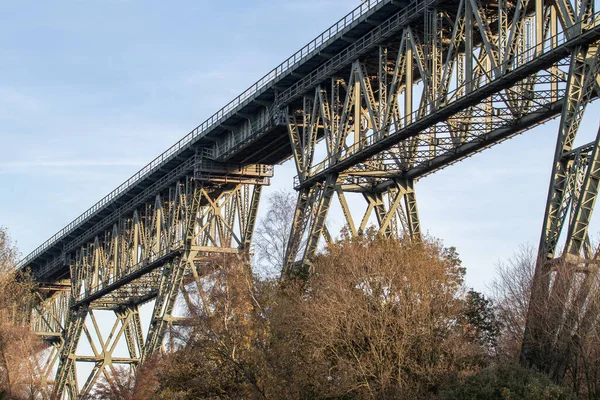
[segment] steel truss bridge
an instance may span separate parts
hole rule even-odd
[[[248,255],[262,188],[273,174],[273,165],[293,158],[298,172],[294,182],[298,197],[284,273],[308,268],[320,241],[330,239],[325,223],[332,199],[338,198],[350,233],[359,234],[375,218],[382,235],[408,234],[417,239],[421,234],[415,190],[415,181],[559,116],[560,122],[522,357],[524,362],[561,377],[568,366],[571,338],[598,328],[598,302],[589,301],[599,289],[598,251],[591,248],[587,230],[600,185],[600,134],[593,143],[575,149],[573,144],[586,106],[600,95],[600,16],[590,0],[367,0],[271,72],[25,258],[19,266],[30,268],[41,287],[29,318],[35,331],[51,344],[47,360],[39,363],[40,376],[54,399],[84,397],[102,375],[109,379],[115,364],[136,366],[162,348],[168,327],[182,322],[173,315],[177,297],[189,298],[190,287],[210,273],[209,260],[216,254]],[[115,311],[116,321],[109,336],[102,337],[95,315],[102,310]],[[142,329],[138,307],[154,299],[154,307],[147,335]],[[361,193],[366,203],[366,213],[358,213],[348,206],[347,193]],[[81,338],[90,338],[96,332],[99,344],[91,345],[93,355],[81,355],[77,349]],[[92,371],[86,382],[77,382],[80,363],[91,363]],[[117,357],[114,353],[118,340],[126,342],[128,357]]]

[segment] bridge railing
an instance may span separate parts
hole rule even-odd
[[[182,149],[187,147],[192,141],[210,128],[218,124],[227,115],[248,100],[255,94],[277,78],[291,69],[345,29],[354,23],[371,10],[382,3],[388,3],[394,0],[366,0],[340,20],[286,60],[217,112],[174,145],[155,159],[81,215],[50,238],[19,262],[18,268],[23,267],[84,222],[92,215],[100,210],[132,186],[152,173],[167,160]]]

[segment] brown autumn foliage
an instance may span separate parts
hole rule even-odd
[[[260,379],[260,366],[259,355],[261,348],[257,340],[264,337],[263,326],[255,294],[254,282],[249,265],[231,254],[213,257],[205,267],[206,275],[199,278],[195,285],[190,285],[187,290],[188,295],[192,302],[189,306],[193,321],[189,331],[185,336],[185,346],[166,358],[157,368],[159,390],[156,398],[165,399],[225,398],[260,398],[264,396],[264,386]]]
[[[421,398],[433,395],[447,382],[484,364],[487,356],[486,348],[474,336],[475,329],[464,316],[464,271],[454,249],[446,249],[437,241],[429,240],[416,244],[407,239],[384,239],[369,235],[356,239],[345,239],[332,246],[314,261],[314,273],[308,282],[288,282],[282,286],[273,281],[254,281],[247,266],[230,257],[221,259],[219,268],[199,286],[199,303],[195,310],[193,332],[184,348],[167,357],[157,368],[158,388],[155,398],[167,399],[226,398],[270,399],[325,398]]]
[[[33,356],[41,350],[41,344],[29,330],[22,318],[33,297],[34,284],[28,273],[15,271],[19,255],[17,248],[11,240],[6,228],[0,227],[0,398],[13,399],[32,399],[42,395],[34,369]]]
[[[303,376],[294,372],[296,365],[287,362],[280,367],[290,369],[288,376],[290,386],[297,388],[299,397],[364,398],[423,398],[436,392],[441,385],[456,374],[465,373],[485,361],[484,349],[468,334],[472,330],[462,317],[464,308],[463,268],[454,249],[446,249],[437,241],[431,239],[416,244],[407,239],[383,239],[370,234],[359,238],[343,240],[327,249],[326,253],[315,260],[313,275],[301,296],[288,296],[289,302],[279,314],[280,322],[275,324],[281,331],[280,335],[285,340],[280,351],[297,353],[282,358],[295,360],[309,372]]]

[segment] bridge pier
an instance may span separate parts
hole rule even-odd
[[[203,268],[215,254],[235,254],[245,263],[249,262],[249,252],[262,186],[269,183],[273,167],[230,165],[201,157],[194,161],[192,169],[172,182],[158,189],[112,223],[105,226],[67,256],[71,271],[68,301],[63,301],[64,325],[56,325],[51,333],[61,340],[58,368],[52,398],[78,399],[87,396],[99,379],[112,380],[118,365],[129,367],[131,371],[158,352],[173,350],[163,343],[170,327],[182,320],[174,315],[178,310],[177,301],[182,295],[185,281],[206,273]],[[154,300],[153,310],[149,326],[145,335],[139,313],[139,306]],[[76,366],[81,363],[93,363],[92,371],[84,382],[77,382],[81,374]],[[114,320],[108,334],[102,329],[107,319],[99,320],[106,311],[112,311]],[[126,348],[128,356],[116,356],[120,347]],[[88,354],[82,354],[81,342],[88,347]]]
[[[284,267],[283,274],[296,273],[306,273],[306,270],[315,254],[320,240],[326,230],[325,223],[335,189],[337,179],[337,175],[332,175],[323,183],[317,183],[312,187],[304,189],[299,192],[297,204],[286,252],[286,264]]]
[[[347,80],[339,77],[330,78],[329,85],[316,86],[314,96],[304,95],[302,100],[287,108],[287,126],[298,176],[295,182],[299,195],[286,255],[287,261],[284,274],[293,270],[307,272],[320,240],[324,236],[326,241],[332,240],[325,224],[332,199],[337,195],[350,233],[355,236],[364,232],[373,213],[379,226],[379,234],[389,236],[405,234],[419,239],[421,234],[413,179],[404,177],[401,170],[411,167],[410,159],[415,149],[414,144],[400,145],[388,149],[364,162],[352,164],[345,168],[335,168],[319,180],[309,180],[323,169],[336,166],[346,153],[357,150],[368,144],[373,137],[383,137],[389,134],[393,113],[398,119],[400,115],[399,91],[399,74],[405,75],[406,87],[412,86],[412,74],[404,69],[412,65],[413,56],[405,57],[402,51],[409,51],[405,36],[402,40],[399,51],[382,46],[378,50],[376,68],[367,68],[367,63],[357,60],[352,63]],[[357,226],[344,193],[360,193],[368,205]],[[411,90],[404,90],[403,94],[405,117],[403,121],[396,120],[395,124],[407,124],[411,122],[413,95]],[[315,164],[315,154],[326,153],[325,160]],[[398,60],[389,59],[394,54]]]
[[[404,179],[387,179],[371,176],[364,182],[357,176],[347,176],[343,175],[330,178],[325,182],[300,191],[287,251],[287,264],[283,274],[302,271],[308,272],[310,261],[315,255],[321,237],[328,243],[333,239],[326,226],[326,220],[333,198],[337,196],[345,219],[345,225],[350,235],[357,236],[366,231],[373,215],[377,224],[377,234],[387,237],[398,237],[405,235],[420,240],[421,230],[413,181]],[[360,193],[367,204],[367,208],[361,215],[353,211],[346,198],[348,193]]]
[[[597,304],[588,301],[598,289],[595,285],[598,275],[598,249],[592,249],[588,233],[588,228],[600,186],[600,129],[594,142],[578,148],[572,147],[586,107],[593,97],[593,93],[599,91],[598,82],[600,74],[600,58],[598,44],[575,47],[571,54],[569,74],[562,112],[552,174],[538,254],[538,259],[534,275],[522,353],[522,362],[551,374],[556,381],[562,381],[571,361],[573,348],[579,337],[585,337],[597,317]],[[559,239],[565,225],[567,229],[565,244],[561,255],[556,256]],[[582,8],[580,18],[585,19],[590,10]]]
[[[31,329],[46,345],[33,359],[35,370],[39,379],[39,387],[44,397],[49,399],[54,385],[55,376],[60,354],[65,342],[64,334],[67,318],[71,286],[69,281],[61,281],[54,284],[40,284],[37,288],[34,301],[29,314],[29,322]]]

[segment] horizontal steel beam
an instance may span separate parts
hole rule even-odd
[[[165,265],[169,261],[179,256],[183,253],[183,249],[179,249],[170,252],[150,263],[140,263],[133,268],[127,273],[121,276],[111,284],[93,291],[93,293],[83,293],[81,297],[70,307],[76,309],[83,305],[88,304],[109,294],[115,291],[138,278],[149,273],[158,268]]]

